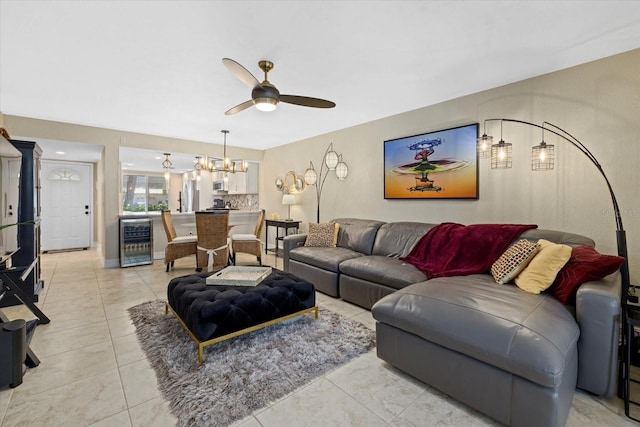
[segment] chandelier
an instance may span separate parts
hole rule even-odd
[[[203,158],[197,157],[202,161],[200,169],[196,165],[195,169],[198,170],[205,168],[210,172],[225,172],[230,173],[243,172],[247,172],[248,168],[248,164],[245,160],[233,161],[227,156],[226,147],[226,142],[227,134],[231,132],[228,130],[221,130],[224,136],[223,149],[223,156],[222,160],[214,157],[207,157]]]

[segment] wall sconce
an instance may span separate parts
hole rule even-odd
[[[304,180],[307,185],[316,185],[317,201],[317,222],[320,223],[320,203],[322,191],[325,182],[329,171],[333,170],[339,180],[344,180],[348,174],[348,166],[342,159],[342,155],[338,155],[333,149],[332,142],[325,152],[321,165],[320,173],[316,172],[312,162],[310,162],[310,167],[304,172]],[[327,169],[328,170],[324,171],[324,166],[326,165]]]

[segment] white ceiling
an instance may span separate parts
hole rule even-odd
[[[4,114],[30,117],[208,142],[222,143],[221,129],[231,130],[227,145],[265,149],[389,116],[640,47],[640,1],[170,1],[0,1],[0,109]],[[222,66],[222,57],[235,59],[262,81],[257,62],[266,58],[276,64],[268,79],[283,93],[324,98],[336,102],[337,107],[329,110],[300,107],[281,103],[276,111],[267,114],[251,108],[230,117],[223,114],[229,108],[250,99],[250,90]]]

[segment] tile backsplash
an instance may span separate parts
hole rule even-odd
[[[259,194],[235,194],[233,195],[226,195],[214,196],[214,198],[224,199],[225,205],[229,203],[231,208],[242,210],[253,211],[260,210],[259,199]]]

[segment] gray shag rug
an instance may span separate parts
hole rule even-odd
[[[205,348],[203,366],[198,365],[197,347],[172,313],[165,315],[164,301],[150,301],[130,308],[129,312],[135,326],[137,336],[146,355],[156,372],[159,386],[180,426],[225,426],[246,416],[308,383],[313,379],[368,351],[375,346],[375,332],[360,323],[321,308],[318,320],[311,314]]]

